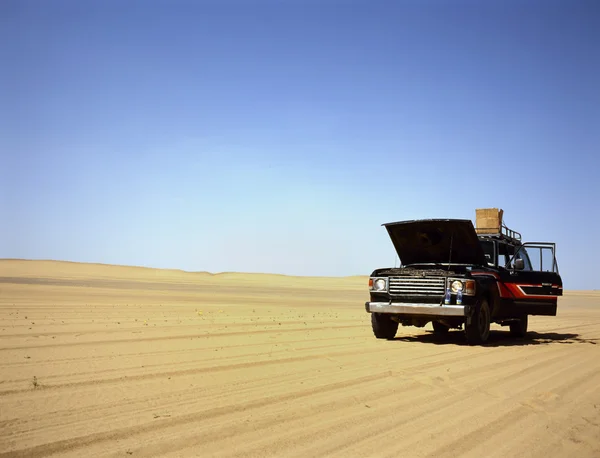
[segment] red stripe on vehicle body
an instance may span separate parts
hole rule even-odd
[[[503,282],[500,281],[497,283],[500,297],[505,298],[509,298],[514,297],[514,294],[507,287]]]
[[[523,291],[521,287],[542,287],[542,285],[520,284],[515,284],[509,283],[505,285],[512,293],[516,298],[523,299],[548,299],[557,298],[557,295],[544,295],[528,294]]]
[[[497,280],[497,284],[499,296],[502,298],[513,298],[514,296],[501,280],[499,274],[492,272],[471,272],[471,275],[476,276],[491,276]]]

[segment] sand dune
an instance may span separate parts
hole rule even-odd
[[[134,456],[307,457],[311,456],[392,457],[451,456],[600,457],[600,292],[569,292],[559,302],[559,317],[531,317],[529,338],[517,341],[497,326],[487,347],[468,347],[458,331],[438,339],[427,329],[401,328],[395,341],[374,340],[363,304],[367,298],[366,277],[317,278],[231,273],[217,275],[131,267],[39,261],[2,260],[0,266],[0,456]]]

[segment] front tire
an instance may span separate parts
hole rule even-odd
[[[477,345],[485,343],[489,339],[490,330],[491,316],[489,306],[487,300],[483,299],[475,310],[469,324],[465,324],[465,331],[467,342],[471,345]]]
[[[375,313],[371,313],[371,317],[372,325],[373,332],[376,338],[381,339],[386,339],[390,340],[394,338],[396,334],[398,327],[398,323],[392,320],[389,316],[385,314]]]
[[[509,326],[510,326],[510,332],[511,336],[520,338],[525,337],[527,333],[528,321],[528,317],[529,316],[525,315],[517,321],[511,322]]]

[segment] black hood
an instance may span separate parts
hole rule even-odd
[[[417,220],[383,224],[386,228],[403,265],[422,263],[443,263],[481,265],[486,265],[486,259],[471,220]]]

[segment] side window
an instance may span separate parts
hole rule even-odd
[[[500,253],[498,257],[498,266],[501,267],[505,267],[509,260],[505,253]]]
[[[514,248],[510,245],[503,242],[498,243],[498,267],[509,268],[509,264],[513,254],[514,254]]]
[[[538,247],[531,249],[531,260],[532,270],[536,271],[547,272],[553,272],[553,259],[554,261],[553,253],[551,248],[543,247]]]
[[[537,244],[532,244],[526,248],[523,247],[517,252],[516,257],[524,260],[524,271],[550,272],[557,272],[557,267],[555,259],[553,246]]]
[[[495,246],[494,242],[490,241],[482,241],[479,243],[481,243],[486,259],[487,263],[490,265],[495,265]]]

